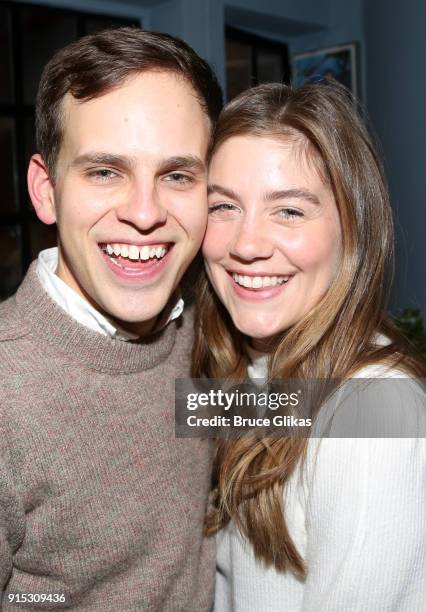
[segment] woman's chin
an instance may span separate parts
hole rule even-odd
[[[285,330],[278,329],[274,326],[247,322],[247,320],[234,320],[234,325],[239,331],[250,339],[250,342],[253,346],[257,345],[269,346],[272,344],[276,344],[282,336]]]

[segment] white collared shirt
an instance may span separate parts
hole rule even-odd
[[[255,349],[248,343],[246,345],[246,350],[250,361],[247,367],[247,375],[250,380],[259,386],[266,384],[268,376],[268,368],[269,354],[261,352]]]
[[[121,328],[114,322],[99,312],[56,275],[58,263],[58,248],[54,247],[40,252],[38,257],[36,270],[42,285],[52,299],[76,321],[88,328],[109,337],[125,341],[138,339],[139,336],[128,332]],[[156,326],[155,331],[177,318],[183,313],[184,301],[179,296],[175,305],[165,321]]]

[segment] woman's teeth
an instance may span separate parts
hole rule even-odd
[[[147,245],[140,247],[136,245],[113,243],[108,243],[101,248],[107,255],[125,258],[136,261],[139,260],[146,261],[153,258],[160,259],[164,257],[168,250],[168,248],[163,245]]]
[[[249,288],[257,289],[267,287],[275,286],[280,284],[285,283],[290,279],[290,275],[284,276],[254,276],[241,275],[234,273],[232,276],[234,281],[238,284],[244,287]]]

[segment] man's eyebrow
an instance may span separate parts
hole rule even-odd
[[[186,155],[184,156],[174,156],[166,159],[161,162],[159,167],[157,171],[158,174],[165,174],[171,172],[185,169],[195,171],[193,172],[206,173],[206,165],[201,159],[196,156],[190,155]]]
[[[137,158],[123,155],[118,155],[106,152],[89,152],[78,156],[71,162],[71,167],[76,168],[84,167],[88,165],[98,165],[113,166],[129,168],[135,168],[137,164]],[[206,169],[205,163],[198,157],[191,155],[185,156],[173,156],[162,161],[157,171],[160,174],[185,169],[205,173]]]
[[[136,159],[132,157],[122,155],[118,155],[106,152],[89,152],[78,156],[71,162],[71,167],[78,168],[93,164],[94,165],[116,166],[123,167],[134,167],[136,164]]]
[[[225,197],[229,198],[233,200],[239,201],[239,198],[238,194],[231,189],[222,186],[217,184],[209,184],[207,188],[207,192],[209,196],[210,194],[214,193],[217,193]]]
[[[283,190],[270,191],[265,194],[264,199],[267,202],[272,202],[283,199],[301,199],[309,201],[316,205],[320,205],[320,202],[318,198],[315,194],[308,190],[297,188],[293,189]]]

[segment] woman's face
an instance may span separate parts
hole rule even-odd
[[[209,219],[203,250],[208,275],[215,290],[230,314],[236,327],[243,333],[254,339],[266,341],[294,325],[318,303],[327,290],[339,264],[341,248],[341,232],[338,211],[332,192],[320,175],[307,151],[307,142],[301,135],[299,139],[282,140],[271,137],[235,136],[224,142],[213,156],[209,178]]]

